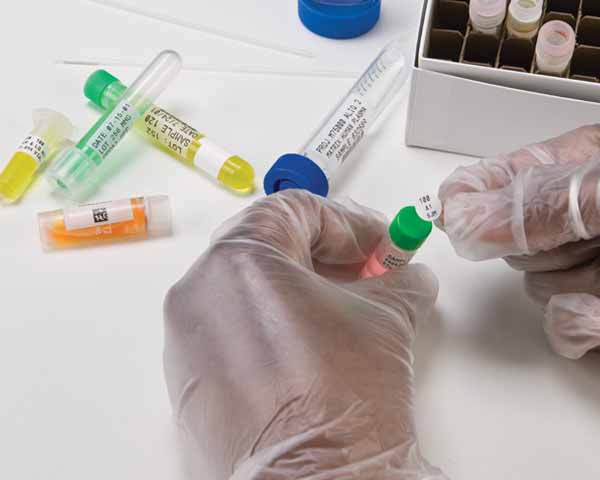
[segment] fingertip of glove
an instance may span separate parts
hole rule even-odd
[[[562,294],[553,296],[548,303],[545,313],[544,331],[552,348],[560,355],[568,359],[579,360],[589,352],[600,346],[600,299],[592,295],[586,294]]]
[[[379,283],[383,288],[405,295],[417,295],[421,297],[426,298],[433,304],[437,298],[439,290],[439,282],[436,276],[430,268],[423,264],[414,263],[396,270],[392,270],[377,278],[371,280]]]

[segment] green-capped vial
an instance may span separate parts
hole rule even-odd
[[[414,206],[404,207],[396,216],[389,227],[389,234],[384,237],[367,262],[361,273],[361,278],[369,278],[383,275],[385,272],[406,266],[431,234],[433,226],[431,222],[422,219]]]

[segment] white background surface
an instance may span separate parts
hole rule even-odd
[[[92,200],[116,199],[141,194],[170,194],[174,208],[176,233],[171,239],[43,255],[38,238],[35,213],[63,206],[50,195],[45,182],[38,182],[19,205],[0,209],[0,479],[185,479],[162,374],[162,300],[167,290],[205,249],[211,230],[261,194],[248,198],[235,197],[147,144],[136,135],[130,135],[113,155],[128,162]],[[524,297],[521,278],[501,263],[471,264],[456,257],[443,235],[437,231],[418,259],[434,267],[442,286],[436,317],[423,327],[417,349],[418,385],[418,422],[424,454],[455,480],[484,480],[600,478],[600,360],[597,355],[576,363],[560,359],[549,351],[541,327],[542,313]],[[154,10],[315,52],[313,60],[280,54],[126,14],[82,0],[8,2],[0,16],[0,38],[3,44],[0,131],[0,158],[6,158],[31,127],[30,112],[35,106],[62,110],[85,129],[98,115],[81,94],[84,79],[95,68],[55,65],[56,59],[100,59],[144,65],[163,47],[181,51],[187,67],[209,66],[213,69],[250,66],[299,71],[361,71],[390,37],[417,28],[420,0],[386,0],[381,24],[365,38],[342,43],[321,39],[304,30],[296,18],[294,0],[222,0],[126,1]],[[276,156],[299,146],[333,104],[353,84],[351,79],[212,73],[186,69],[159,103],[253,162],[260,180]],[[405,147],[403,141],[406,101],[396,104],[387,122],[367,138],[334,191],[392,215],[423,190],[434,189],[457,166],[472,159]],[[132,82],[140,68],[119,66],[109,68],[125,82]]]

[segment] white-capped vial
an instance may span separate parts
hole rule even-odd
[[[528,39],[534,38],[538,33],[543,12],[543,0],[512,0],[508,8],[507,25],[507,30],[510,37]]]
[[[568,23],[559,20],[555,20],[544,24],[540,30],[536,47],[536,62],[538,71],[543,73],[562,76],[566,74],[573,56],[576,42],[576,38],[574,30]]]
[[[119,242],[129,240],[137,240],[170,235],[172,226],[170,202],[168,196],[149,196],[85,205],[73,208],[40,213],[38,217],[41,241],[44,249],[49,250],[72,248],[97,244]]]
[[[506,17],[507,4],[507,0],[471,0],[469,8],[470,18],[473,30],[477,32],[489,35],[499,36],[501,32],[504,21]]]

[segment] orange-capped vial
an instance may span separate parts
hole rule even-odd
[[[53,250],[132,240],[139,240],[170,235],[172,230],[171,210],[168,196],[149,196],[91,204],[68,209],[39,213],[38,218],[41,242],[45,250]]]

